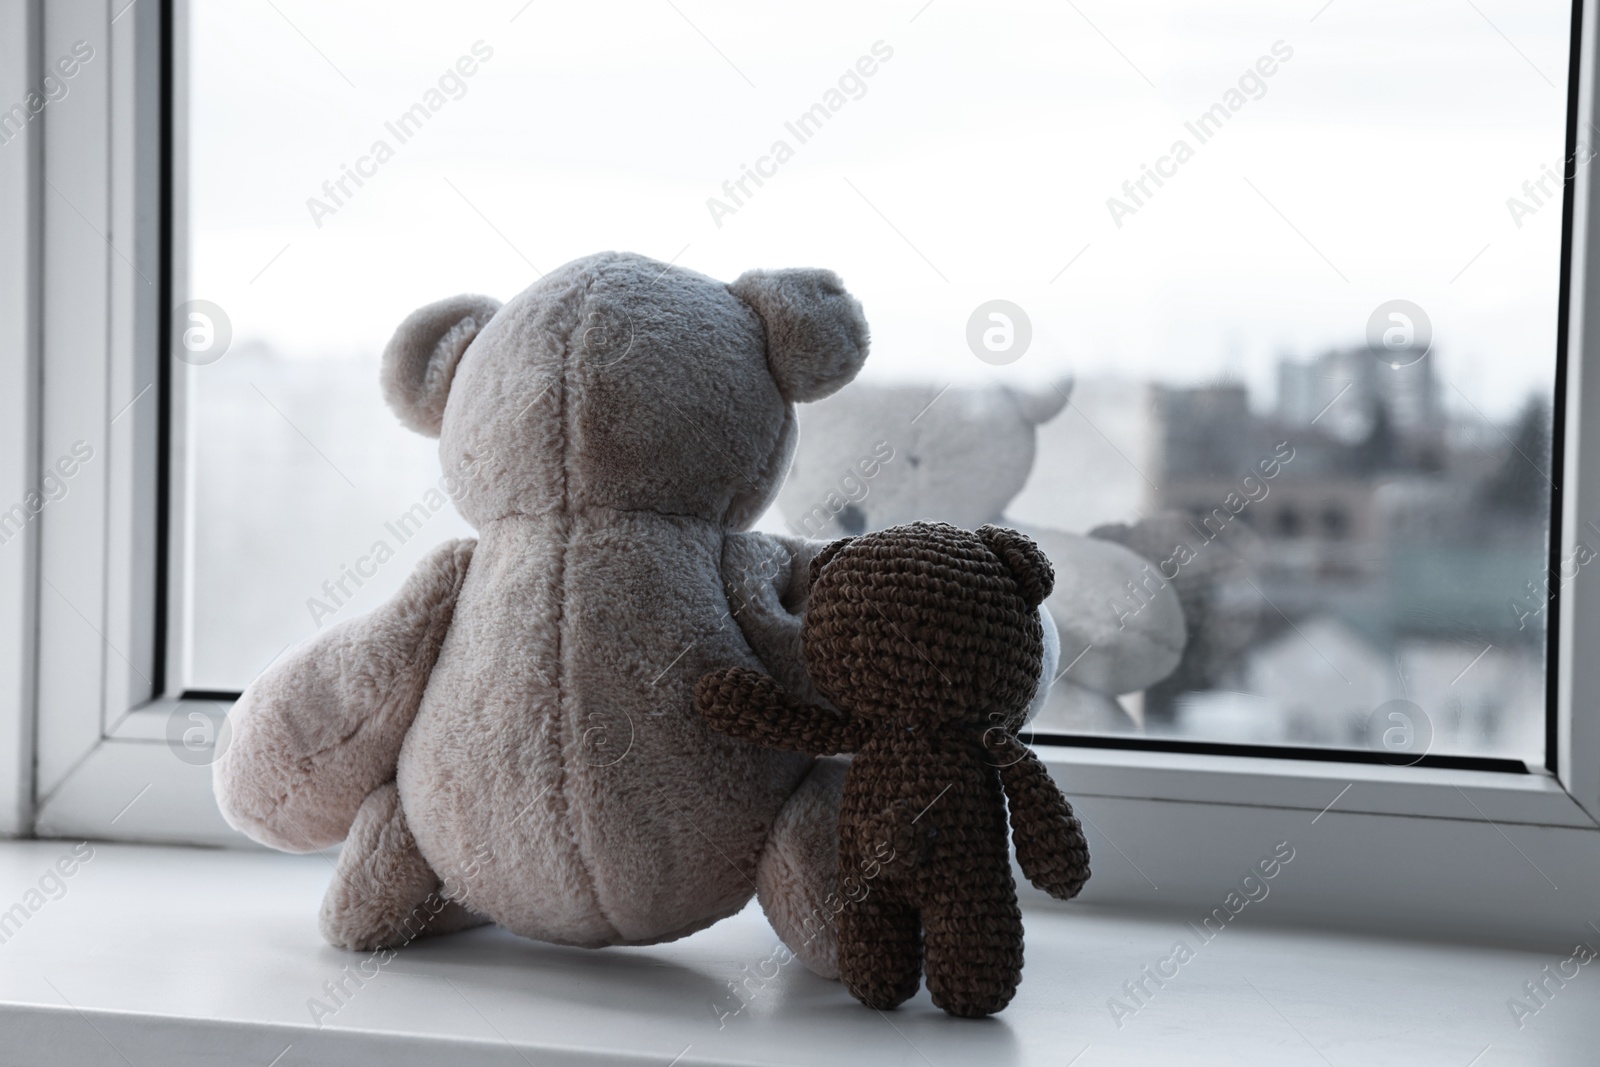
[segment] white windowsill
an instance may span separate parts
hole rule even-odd
[[[764,968],[776,938],[755,909],[683,941],[648,948],[587,951],[540,945],[491,929],[415,943],[364,985],[318,1030],[306,1002],[363,957],[329,948],[317,936],[314,916],[329,873],[327,856],[294,857],[247,851],[97,844],[94,857],[0,946],[0,1012],[4,1062],[132,1065],[226,1063],[281,1067],[311,1064],[679,1064],[1049,1064],[1053,1067],[1158,1064],[1443,1064],[1452,1067],[1591,1063],[1594,1019],[1600,1012],[1600,963],[1584,968],[1520,1031],[1506,1002],[1560,956],[1508,950],[1292,931],[1273,926],[1272,897],[1248,906],[1225,932],[1205,946],[1181,921],[1121,915],[1081,906],[1029,906],[1026,976],[1016,1001],[994,1021],[974,1022],[945,1018],[922,994],[900,1011],[880,1016],[792,962],[720,1028],[712,1005],[732,1006],[726,983]],[[0,910],[20,901],[73,842],[0,842]],[[1194,958],[1119,1030],[1107,1002],[1180,939],[1196,949]]]
[[[1288,841],[1305,855],[1273,900],[1275,921],[1374,934],[1560,949],[1588,933],[1600,880],[1600,826],[1553,778],[1543,772],[1524,775],[1430,768],[1045,746],[1037,750],[1085,822],[1096,872],[1081,902],[1186,915],[1205,914],[1233,882],[1277,842]],[[166,741],[175,710],[185,728],[194,709],[220,717],[227,703],[157,701],[121,717],[59,787],[42,797],[36,824],[39,835],[185,845],[255,846],[224,824],[212,798],[211,767],[180,760]]]

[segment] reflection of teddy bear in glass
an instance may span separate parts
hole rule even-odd
[[[800,444],[793,468],[778,497],[778,507],[791,528],[818,537],[847,536],[923,519],[945,521],[965,529],[993,523],[1017,529],[1039,544],[1055,566],[1056,584],[1046,604],[1060,635],[1062,677],[1056,680],[1035,728],[1079,732],[1129,730],[1134,725],[1115,697],[1145,689],[1169,675],[1179,663],[1188,637],[1176,583],[1163,580],[1138,546],[1017,521],[1005,514],[1034,472],[1039,428],[1061,414],[1074,390],[1071,380],[1030,388],[858,383],[800,412]],[[863,457],[889,455],[870,479],[841,480],[858,470]],[[1065,463],[1069,457],[1052,455],[1048,463]]]
[[[878,872],[839,912],[839,971],[849,991],[869,1007],[892,1008],[915,994],[924,965],[933,1002],[952,1014],[981,1017],[1005,1008],[1021,980],[1023,932],[1007,846],[1007,799],[1021,868],[1037,887],[1064,900],[1075,896],[1089,878],[1088,851],[1079,822],[1040,761],[1016,737],[1037,687],[1045,647],[1038,608],[1052,588],[1051,564],[1031,540],[1011,530],[987,525],[974,534],[945,524],[915,523],[836,542],[813,558],[810,602],[802,629],[803,654],[810,679],[843,714],[794,697],[779,683],[758,671],[733,666],[709,673],[697,687],[697,704],[710,724],[738,738],[811,755],[855,754],[846,778],[839,822],[839,870]]]

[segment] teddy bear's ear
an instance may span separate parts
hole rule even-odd
[[[1017,403],[1023,417],[1032,425],[1040,425],[1052,419],[1061,412],[1069,402],[1075,383],[1073,378],[1069,376],[1033,389],[1014,387],[1007,387]]]
[[[500,308],[499,302],[484,296],[462,295],[435,302],[414,312],[402,322],[384,350],[380,380],[385,399],[404,425],[426,436],[439,437],[445,405],[458,362],[469,345]]]
[[[785,399],[794,403],[819,400],[834,393],[854,378],[867,355],[869,340],[868,327],[859,302],[846,291],[836,273],[821,269],[793,269],[772,271],[748,271],[729,286],[733,294],[752,307],[765,326],[768,364]]]
[[[998,555],[1017,582],[1030,607],[1038,607],[1052,592],[1054,579],[1053,568],[1048,558],[1032,539],[1012,529],[986,524],[977,531],[978,536]]]
[[[826,565],[845,547],[856,539],[853,537],[847,537],[832,542],[827,545],[812,558],[809,566],[808,585],[814,585]]]

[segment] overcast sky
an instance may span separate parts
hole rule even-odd
[[[509,297],[558,264],[601,248],[631,249],[729,280],[751,266],[828,265],[863,300],[875,339],[868,374],[952,379],[1108,372],[1189,383],[1232,373],[1270,395],[1274,360],[1360,340],[1371,310],[1393,297],[1415,301],[1432,316],[1440,374],[1481,408],[1499,416],[1552,381],[1558,280],[1559,206],[1543,207],[1514,224],[1505,201],[1562,160],[1569,10],[1549,0],[1228,2],[1199,5],[1181,0],[748,4],[685,0],[606,4],[393,2],[371,10],[302,0],[230,1],[191,6],[191,293],[228,309],[238,338],[263,338],[291,357],[323,358],[375,353],[410,309],[460,291]],[[1035,345],[1016,365],[993,369],[967,351],[964,326],[974,306],[993,297],[1016,301],[1034,318]],[[385,129],[481,40],[493,53],[407,144]],[[783,126],[825,96],[879,42],[893,54],[805,145]],[[395,152],[319,229],[305,203],[382,138]],[[705,202],[782,138],[794,154],[718,227]],[[1194,153],[1118,228],[1105,202],[1183,139]],[[1280,41],[1274,72],[1205,144],[1184,126],[1226,95]]]

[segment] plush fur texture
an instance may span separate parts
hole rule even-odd
[[[329,942],[355,948],[409,941],[421,904],[426,934],[488,919],[530,938],[582,946],[650,943],[684,936],[741,909],[755,892],[797,956],[822,975],[837,973],[833,926],[802,934],[800,922],[833,896],[840,769],[714,733],[692,710],[693,685],[706,671],[735,665],[760,670],[814,697],[799,651],[814,541],[744,532],[775,496],[796,442],[793,399],[823,395],[850,380],[867,354],[861,309],[828,271],[761,271],[730,285],[635,255],[603,253],[560,267],[501,308],[480,297],[441,301],[405,320],[386,352],[383,389],[405,424],[439,435],[442,466],[459,474],[455,503],[480,538],[440,547],[388,606],[319,634],[256,679],[233,710],[234,742],[214,767],[218,802],[231,824],[268,845],[297,852],[346,842],[321,918]]]
[[[387,782],[369,794],[358,812],[336,866],[335,876],[324,899],[320,917],[321,931],[330,944],[357,951],[404,944],[419,936],[443,933],[483,924],[486,920],[471,913],[463,903],[470,895],[470,878],[464,886],[458,878],[447,886],[421,856],[409,831],[394,782]]]
[[[476,546],[470,541],[452,541],[441,545],[425,559],[388,604],[369,615],[341,622],[285,655],[249,687],[229,716],[233,739],[214,766],[214,786],[219,805],[231,824],[256,840],[284,851],[303,852],[326,848],[343,840],[368,794],[394,777],[393,771],[449,627]]]
[[[841,885],[847,896],[838,916],[839,976],[858,999],[877,1009],[893,1008],[915,994],[923,968],[934,1004],[953,1014],[982,1017],[1005,1008],[1021,980],[1023,933],[1006,839],[1007,799],[1021,869],[1039,888],[1063,899],[1074,897],[1089,878],[1089,855],[1080,824],[1040,763],[1015,736],[1037,686],[1044,645],[1037,609],[1051,589],[1051,564],[1027,537],[992,525],[971,534],[945,524],[914,523],[836,543],[816,557],[810,607],[802,629],[808,673],[838,711],[798,699],[770,676],[739,666],[711,672],[697,686],[697,705],[709,723],[733,736],[811,755],[855,752],[845,780],[838,832]]]
[[[729,289],[756,309],[767,327],[768,363],[785,397],[792,402],[817,401],[839,390],[854,374],[846,369],[859,365],[867,350],[869,329],[859,306],[845,291],[836,275],[827,271],[749,271],[734,282]]]
[[[499,302],[487,297],[467,295],[445,299],[416,311],[403,322],[384,352],[380,382],[385,399],[407,427],[430,437],[439,437],[445,405],[458,363],[472,341],[499,309]]]

